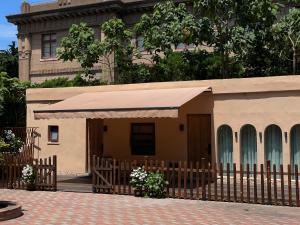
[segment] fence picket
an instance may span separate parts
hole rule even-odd
[[[237,202],[237,187],[236,172],[236,163],[234,163],[233,166],[233,181],[234,185],[233,183],[234,187],[234,202]]]
[[[270,161],[267,161],[267,194],[268,204],[271,204],[272,199],[271,192],[271,165]]]
[[[196,165],[196,198],[198,201],[200,197],[199,196],[199,168],[200,170],[199,166],[199,162],[197,160]]]
[[[244,194],[243,179],[243,166],[241,163],[240,168],[240,202],[244,202]]]
[[[181,175],[182,171],[181,170],[181,161],[179,161],[178,172],[178,187],[177,185],[178,189],[178,197],[181,198]]]
[[[260,172],[261,176],[261,203],[264,204],[264,199],[265,201],[264,196],[264,166],[265,165],[261,164]]]
[[[188,198],[187,197],[187,161],[184,161],[184,199]]]
[[[206,183],[205,178],[205,159],[202,158],[201,163],[201,186],[202,200],[206,200],[206,188],[205,181]]]
[[[277,199],[277,175],[276,166],[274,163],[273,168],[273,178],[274,194],[274,204],[276,205],[278,204]]]
[[[230,165],[231,164],[227,163],[227,169],[226,167],[227,172],[226,170],[227,182],[227,201],[229,202],[231,201],[230,190]]]
[[[250,203],[250,166],[251,165],[247,164],[246,171],[247,175],[246,173],[247,179],[247,203]]]
[[[208,200],[211,201],[211,176],[212,172],[211,163],[209,163],[208,166],[208,174],[207,178],[208,186]]]
[[[253,183],[254,187],[254,204],[257,204],[257,166],[255,163],[253,169],[253,173],[254,185]]]
[[[290,206],[294,205],[292,203],[292,192],[291,177],[291,165],[288,165],[288,192],[289,206]]]
[[[221,195],[221,199],[219,200],[224,201],[224,193],[223,178],[223,165],[221,162],[220,167],[220,183]]]
[[[285,196],[284,181],[284,176],[283,165],[280,165],[280,169],[281,185],[281,198],[282,204],[284,207],[285,203]]]
[[[189,177],[190,183],[189,181],[190,187],[190,199],[193,199],[193,191],[194,187],[193,176],[194,171],[193,173],[193,162],[190,162],[190,179]]]
[[[295,185],[296,191],[295,189],[296,193],[296,206],[298,207],[300,206],[299,197],[299,184],[298,169],[298,165],[295,165]]]
[[[218,184],[217,175],[218,177],[217,170],[217,166],[218,165],[214,164],[214,200],[217,201],[218,201],[218,187],[217,189],[218,185],[216,184]]]

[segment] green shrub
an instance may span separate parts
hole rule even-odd
[[[165,179],[163,174],[159,173],[151,173],[149,174],[148,174],[145,185],[146,195],[147,197],[154,198],[164,198],[166,197],[166,193],[165,190],[168,184],[168,183]]]

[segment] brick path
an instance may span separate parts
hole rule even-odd
[[[24,212],[23,217],[9,221],[1,222],[1,225],[38,224],[36,225],[53,224],[68,224],[73,225],[82,224],[86,225],[93,224],[115,224],[119,225],[126,224],[161,224],[240,224],[288,224],[286,225],[300,224],[300,208],[279,207],[255,205],[214,202],[209,202],[167,199],[159,200],[112,195],[100,195],[89,193],[51,192],[32,192],[8,190],[0,190],[0,200],[15,200],[22,204]]]

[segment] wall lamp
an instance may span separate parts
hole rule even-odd
[[[182,131],[184,131],[185,127],[184,124],[180,124],[179,126],[179,130]]]
[[[104,125],[103,127],[103,131],[106,132],[108,131],[108,129],[107,125]]]

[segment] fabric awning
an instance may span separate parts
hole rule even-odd
[[[177,118],[179,108],[186,103],[204,92],[211,89],[208,87],[197,87],[193,88],[160,89],[142,90],[119,91],[109,92],[100,92],[86,93],[75,96],[62,101],[34,111],[35,119],[49,119],[80,118],[86,118],[93,119],[100,118],[104,119],[123,118]]]

